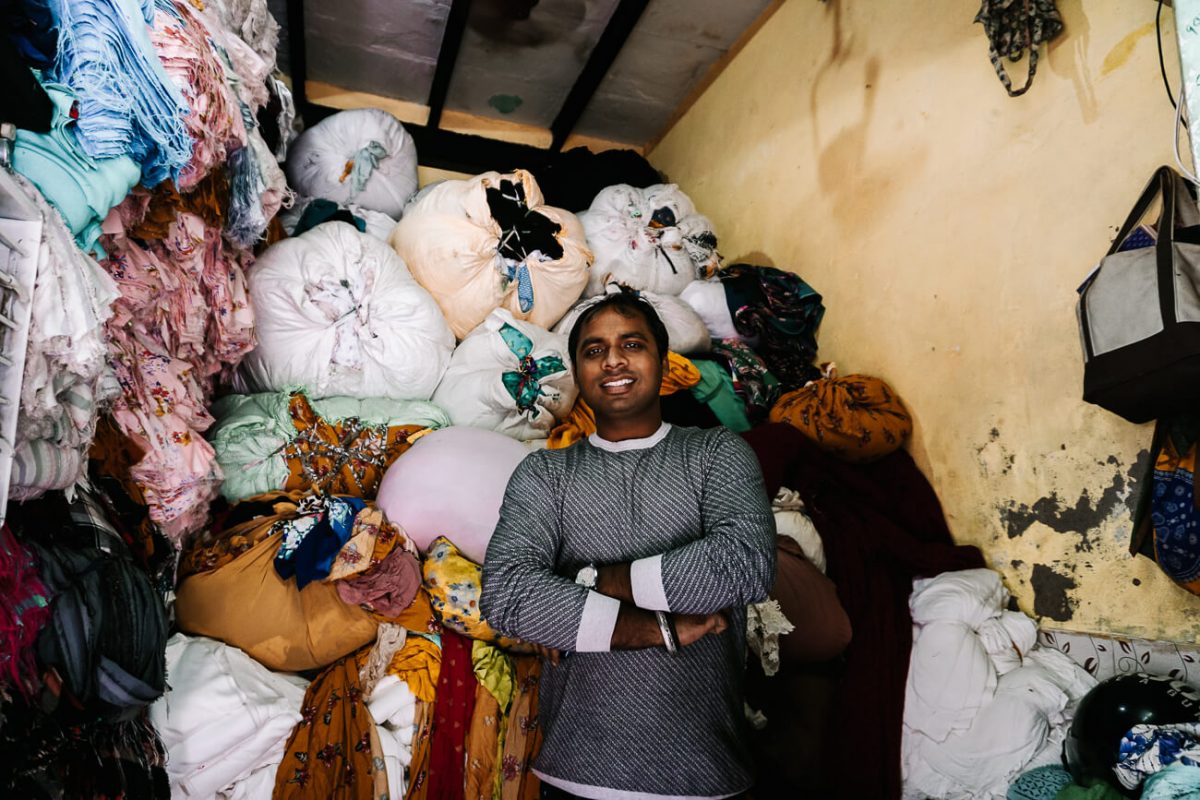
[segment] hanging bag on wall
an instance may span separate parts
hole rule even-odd
[[[1144,422],[1193,407],[1200,399],[1200,226],[1200,215],[1191,189],[1172,169],[1164,165],[1155,172],[1102,261],[1080,288],[1077,312],[1084,354],[1084,400],[1101,406],[1133,422]],[[1163,200],[1154,246],[1129,248],[1128,238],[1156,198]]]
[[[1063,22],[1053,0],[982,0],[980,9],[974,21],[983,25],[989,44],[989,57],[996,73],[1011,98],[1022,95],[1030,88],[1037,70],[1039,55],[1039,45],[1048,43],[1063,31]],[[1014,63],[1021,59],[1026,48],[1030,53],[1027,79],[1023,87],[1015,90],[1003,64],[1004,56]]]

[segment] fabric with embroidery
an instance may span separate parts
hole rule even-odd
[[[496,309],[458,345],[447,370],[432,399],[449,414],[454,424],[494,430],[520,440],[543,438],[567,415],[578,394],[568,356],[565,337],[516,318],[505,309]]]

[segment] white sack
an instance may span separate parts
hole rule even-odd
[[[251,298],[256,311],[258,347],[244,358],[233,384],[240,393],[280,391],[302,386],[312,399],[334,396],[429,400],[448,364],[455,340],[432,297],[414,281],[403,261],[386,245],[343,222],[329,222],[296,237],[277,242],[260,257],[248,275]]]
[[[595,258],[592,266],[586,294],[599,295],[610,278],[632,288],[677,296],[692,281],[705,276],[717,267],[716,239],[709,219],[697,213],[691,200],[673,184],[659,184],[641,190],[625,184],[618,184],[604,189],[595,197],[589,209],[579,215]]]
[[[365,222],[365,233],[383,242],[387,242],[396,224],[396,220],[386,214],[368,209],[353,203],[339,206]],[[283,210],[279,214],[279,219],[288,235],[292,236],[307,206],[314,198],[297,196],[291,207]]]
[[[334,201],[341,205],[353,203],[396,219],[400,217],[407,201],[418,187],[416,146],[400,121],[389,113],[379,109],[356,109],[343,111],[326,118],[299,136],[289,149],[287,175],[291,187],[300,194]]]
[[[565,336],[516,319],[507,310],[497,309],[478,327],[467,336],[454,352],[449,366],[433,397],[433,402],[446,411],[455,425],[487,428],[521,440],[545,438],[554,427],[569,414],[577,395]],[[510,384],[522,399],[520,403],[513,395]]]
[[[744,338],[737,330],[728,306],[724,284],[719,280],[697,280],[688,284],[680,294],[680,299],[687,303],[700,317],[714,339],[740,339]]]
[[[149,708],[149,716],[168,753],[167,769],[173,796],[204,797],[253,797],[241,785],[254,773],[268,768],[271,777],[283,758],[287,741],[299,719],[307,682],[293,676],[271,672],[237,648],[203,637],[190,637],[176,633],[166,644],[167,692]]]
[[[543,205],[543,198],[532,175],[521,169],[509,174],[488,172],[467,180],[449,180],[426,187],[409,204],[391,236],[391,244],[408,265],[417,281],[430,291],[442,309],[455,335],[461,339],[473,330],[496,308],[505,308],[516,318],[550,329],[577,300],[587,282],[591,254],[578,218],[569,212]],[[505,180],[520,185],[530,212],[540,214],[561,227],[555,239],[563,251],[557,260],[537,251],[518,264],[500,254],[502,230],[493,217],[487,199],[487,189],[498,189]]]
[[[655,310],[667,330],[669,350],[684,355],[704,353],[711,351],[711,338],[704,322],[693,309],[678,297],[643,291],[641,295]],[[576,321],[586,308],[594,302],[591,297],[575,305],[559,322],[554,328],[555,332],[568,337]],[[616,284],[610,284],[611,290],[620,290]]]

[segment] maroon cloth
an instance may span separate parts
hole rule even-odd
[[[845,654],[845,672],[836,694],[830,725],[825,737],[824,769],[831,782],[820,795],[855,800],[893,800],[901,796],[901,743],[905,686],[912,642],[911,619],[908,603],[913,578],[986,565],[977,547],[954,545],[936,494],[905,451],[898,451],[870,464],[851,464],[829,456],[792,426],[779,423],[759,426],[743,435],[757,454],[771,497],[784,485],[798,492],[824,544],[828,571],[854,632]]]
[[[442,657],[435,702],[431,749],[428,774],[427,800],[463,800],[465,789],[465,755],[466,739],[474,707],[477,682],[473,669],[471,641],[446,628],[442,634]]]
[[[39,682],[34,650],[39,633],[51,617],[49,592],[40,579],[35,556],[14,537],[7,525],[0,527],[0,688],[6,685],[17,689],[26,696],[36,688]]]
[[[350,605],[363,605],[386,617],[398,616],[411,605],[422,582],[421,567],[415,556],[397,547],[375,566],[360,575],[335,582],[339,599]]]
[[[776,580],[769,596],[779,602],[781,610],[794,627],[793,631],[780,637],[780,662],[785,665],[799,665],[830,660],[840,655],[852,639],[852,627],[848,616],[839,601],[835,584],[805,557],[802,549],[798,543],[786,536],[777,536],[777,567]]]

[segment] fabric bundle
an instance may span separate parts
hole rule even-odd
[[[177,179],[192,157],[192,143],[184,121],[190,111],[184,98],[166,75],[149,38],[148,27],[154,23],[153,3],[136,0],[49,0],[58,35],[58,49],[54,65],[47,73],[47,80],[68,86],[78,99],[78,136],[83,150],[94,159],[129,156],[141,166],[142,183],[151,187],[168,178]]]
[[[211,34],[187,4],[166,0],[156,0],[153,23],[149,29],[150,38],[165,72],[185,98],[189,109],[184,121],[193,143],[191,158],[175,181],[179,189],[186,191],[204,178],[211,169],[223,165],[231,152],[246,146],[246,131],[236,96],[231,94],[224,68],[210,44]]]
[[[41,211],[43,222],[21,388],[21,395],[9,498],[26,501],[51,490],[67,490],[84,480],[88,449],[95,434],[98,417],[117,389],[107,362],[104,323],[112,316],[112,304],[118,295],[115,284],[93,259],[78,249],[59,215],[29,182],[17,174],[16,182]]]
[[[41,689],[41,707],[67,722],[88,716],[116,721],[133,719],[162,694],[165,684],[162,654],[168,632],[166,609],[145,571],[134,562],[129,549],[111,523],[110,511],[99,496],[82,491],[70,505],[60,494],[9,507],[9,521],[18,538],[36,554],[39,574],[49,597],[51,619],[37,639],[39,669],[56,675],[57,681],[47,681]]]
[[[743,337],[752,341],[759,354],[780,380],[785,391],[798,388],[819,376],[819,372],[813,365],[817,352],[816,333],[824,314],[821,296],[796,274],[770,267],[735,264],[721,270],[719,275],[735,327]]]
[[[345,396],[403,399],[429,399],[445,371],[455,341],[431,295],[413,280],[403,260],[382,243],[341,222],[329,222],[298,237],[279,242],[263,253],[250,276],[250,293],[255,309],[261,309],[257,322],[258,347],[244,359],[234,385],[241,392],[281,391],[303,386],[310,397]]]
[[[287,166],[288,182],[302,195],[334,201],[339,204],[354,204],[386,215],[394,220],[400,218],[409,199],[417,190],[417,157],[415,145],[399,120],[382,109],[357,109],[338,112],[305,131],[291,146]]]
[[[97,159],[84,151],[76,134],[78,125],[73,116],[77,97],[66,87],[50,84],[45,87],[54,108],[51,130],[44,134],[18,129],[13,148],[13,169],[32,182],[51,205],[57,209],[80,247],[85,251],[101,255],[95,248],[101,233],[100,223],[112,208],[118,204],[139,181],[141,171],[136,161],[124,153]]]
[[[37,562],[32,552],[14,537],[7,526],[0,526],[0,644],[0,691],[5,687],[16,689],[23,693],[30,692],[37,684],[37,667],[34,655],[34,645],[43,627],[50,620],[49,592],[38,575]]]
[[[185,212],[176,215],[165,239],[145,247],[126,236],[115,216],[108,219],[106,245],[113,253],[103,264],[122,292],[108,326],[111,358],[122,391],[114,406],[113,419],[143,452],[143,458],[132,470],[132,477],[140,486],[152,518],[176,541],[199,529],[207,518],[207,503],[215,496],[221,475],[212,450],[201,434],[213,422],[206,409],[212,379],[247,352],[253,344],[254,317],[247,294],[242,264],[249,256],[224,245],[219,229],[208,227],[198,216]]]
[[[619,183],[603,189],[595,196],[589,209],[579,216],[595,258],[586,291],[588,295],[601,294],[609,280],[615,280],[630,288],[677,296],[690,283],[713,272],[718,267],[717,240],[709,220],[697,212],[691,200],[675,184],[655,184],[643,190]]]
[[[423,430],[449,427],[450,417],[434,403],[417,400],[392,400],[337,397],[309,400],[303,392],[246,395],[231,395],[218,399],[211,408],[217,420],[208,434],[225,479],[220,487],[223,498],[232,503],[264,492],[318,487],[330,492],[373,499],[385,469],[410,446],[411,437]]]
[[[434,295],[456,337],[463,338],[497,308],[507,309],[516,318],[550,329],[577,300],[586,284],[591,256],[582,227],[574,214],[544,205],[534,177],[522,169],[506,174],[487,172],[467,180],[451,180],[428,186],[414,197],[391,236],[390,243],[408,265],[417,281]]]
[[[506,309],[496,309],[455,349],[448,368],[433,396],[433,401],[446,409],[455,425],[486,428],[523,440],[545,437],[569,411],[576,399],[577,392],[565,337],[516,319]]]
[[[1020,613],[1002,610],[1008,598],[997,572],[977,568],[915,581],[910,604],[917,631],[912,650],[904,717],[905,796],[925,798],[977,797],[1004,798],[1011,780],[1030,767],[1057,762],[1071,717],[1071,707],[1095,684],[1095,680],[1060,651],[1037,647],[1035,621]]]
[[[167,770],[174,794],[198,797],[221,797],[225,800],[253,800],[264,797],[263,784],[268,792],[274,781],[275,770],[283,758],[285,745],[300,717],[307,682],[295,676],[271,672],[238,649],[204,637],[190,637],[176,633],[166,644],[167,691],[150,709],[150,719],[159,733],[168,752]]]
[[[417,441],[409,451],[389,468],[380,485],[377,502],[390,521],[404,530],[420,551],[425,552],[439,535],[447,537],[473,562],[482,563],[491,536],[499,519],[499,511],[508,481],[517,466],[528,453],[527,448],[510,437],[480,428],[455,426],[428,434]]]
[[[868,461],[880,458],[901,447],[912,431],[912,419],[899,397],[887,384],[878,378],[862,375],[837,376],[835,364],[823,365],[821,377],[801,388],[784,394],[771,409],[769,419],[773,422],[788,422],[816,442],[822,449],[848,461]]]
[[[337,580],[315,580],[301,590],[295,581],[282,579],[275,566],[285,536],[301,538],[300,534],[316,529],[326,506],[303,498],[299,492],[271,494],[241,502],[231,513],[230,526],[199,541],[182,557],[175,609],[178,626],[183,632],[210,637],[240,648],[269,669],[294,671],[323,667],[374,640],[381,617],[342,600]],[[402,572],[388,588],[399,592],[408,587],[409,603],[397,613],[382,618],[420,632],[435,624],[426,594],[406,583]],[[372,546],[372,557],[365,578],[386,554],[404,550],[397,537]],[[356,532],[351,524],[347,538],[353,542]],[[336,554],[328,569],[335,569]],[[255,609],[253,614],[241,613],[245,609]]]

